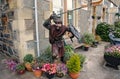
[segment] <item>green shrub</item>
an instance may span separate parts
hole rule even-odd
[[[78,54],[78,55],[80,59],[81,65],[80,65],[82,68],[85,61],[86,57],[84,55],[80,54]]]
[[[118,27],[116,28],[120,28],[120,21],[116,21],[115,23],[114,21],[115,28]]]
[[[93,34],[89,33],[84,33],[83,37],[83,41],[85,44],[92,45],[92,44],[95,40],[95,38]]]
[[[65,45],[64,48],[65,48],[65,52],[74,52],[74,48],[70,45]]]
[[[120,21],[117,21],[113,24],[115,25],[114,31],[115,29],[114,34],[116,38],[120,38]]]
[[[24,62],[29,62],[30,64],[33,60],[33,55],[31,54],[27,54],[26,56],[25,54],[24,60],[23,58]]]
[[[96,34],[100,36],[103,41],[110,41],[109,36],[108,36],[110,28],[112,28],[112,26],[104,22],[99,24],[98,24],[96,28]]]
[[[52,52],[50,46],[48,46],[43,53],[41,53],[39,57],[38,56],[37,61],[45,63],[49,63],[53,62],[52,56]]]
[[[72,73],[76,73],[80,71],[81,69],[81,65],[80,67],[81,64],[80,59],[78,55],[79,54],[73,54],[67,62],[67,64],[66,64],[69,72]]]
[[[64,45],[65,51],[63,60],[65,61],[65,62],[69,60],[72,55],[74,54],[74,50],[72,46],[70,45],[66,45],[65,47]]]
[[[114,32],[114,34],[116,38],[120,38],[120,28],[116,28]]]
[[[16,71],[26,70],[25,69],[25,68],[24,64],[18,64],[16,67]]]

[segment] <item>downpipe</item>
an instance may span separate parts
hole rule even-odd
[[[37,4],[37,0],[34,0],[34,4],[35,12],[34,10],[35,14],[35,21],[36,33],[36,38],[37,50],[37,56],[40,56],[40,48],[39,44],[40,46],[39,41],[39,35],[38,22],[38,15]]]

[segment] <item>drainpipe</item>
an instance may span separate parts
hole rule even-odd
[[[35,12],[35,21],[36,33],[36,38],[37,50],[37,56],[40,56],[40,52],[39,41],[39,35],[38,22],[38,17],[37,4],[37,0],[34,0],[34,4]]]

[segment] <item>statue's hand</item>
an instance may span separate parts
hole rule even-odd
[[[52,15],[51,14],[49,18],[50,20],[54,19],[53,13]]]

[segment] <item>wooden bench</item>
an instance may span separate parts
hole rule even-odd
[[[73,48],[76,49],[82,46],[83,45],[85,44],[81,43],[80,43],[76,40],[78,39],[73,39],[73,43],[70,39],[65,39],[65,42],[68,44],[72,45]]]

